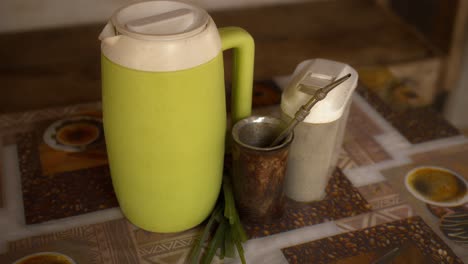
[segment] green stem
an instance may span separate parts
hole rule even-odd
[[[215,234],[210,243],[208,247],[208,250],[204,256],[201,262],[202,263],[206,264],[210,264],[217,250],[222,244],[224,237],[227,222],[222,220],[218,227]]]
[[[246,234],[242,224],[240,220],[239,216],[236,211],[235,216],[234,230],[238,235],[238,239],[239,237],[240,242],[245,242],[248,240],[248,236]]]
[[[232,224],[234,220],[232,212],[232,208],[235,206],[233,202],[232,196],[232,192],[230,186],[230,185],[228,182],[228,178],[226,177],[224,178],[223,189],[224,199],[225,201],[224,216],[228,219],[230,224]]]
[[[198,264],[199,262],[198,260],[200,255],[202,246],[205,241],[209,236],[212,227],[215,221],[217,215],[222,211],[222,207],[218,204],[211,215],[209,220],[206,226],[205,227],[200,239],[196,240],[195,244],[189,258],[191,263],[194,264]]]
[[[226,229],[224,245],[225,251],[225,256],[231,258],[235,257],[235,245],[232,238],[232,232],[231,225],[230,227]]]
[[[242,243],[239,238],[238,236],[236,239],[234,239],[236,247],[237,247],[237,250],[242,263],[242,264],[246,264],[246,261],[243,248]]]

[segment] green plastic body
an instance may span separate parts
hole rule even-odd
[[[206,63],[190,69],[171,72],[149,72],[134,70],[115,64],[102,55],[101,60],[103,113],[104,127],[110,170],[115,192],[124,215],[134,224],[146,230],[157,232],[176,232],[186,230],[199,224],[208,216],[214,207],[221,188],[226,128],[226,119],[223,59],[221,51],[215,58]],[[250,115],[253,71],[253,41],[249,34],[238,28],[220,29],[223,50],[229,48],[235,48],[234,55],[236,63],[234,69],[232,113],[234,121]]]

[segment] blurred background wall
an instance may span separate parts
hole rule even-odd
[[[24,31],[34,29],[57,27],[80,24],[86,24],[106,21],[117,8],[131,2],[135,2],[135,0],[0,0],[0,32]],[[233,8],[237,8],[283,3],[304,2],[304,0],[193,0],[191,1],[208,10],[216,10]],[[315,0],[319,2],[325,0]]]

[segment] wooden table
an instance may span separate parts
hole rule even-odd
[[[292,4],[277,6],[212,12],[212,16],[218,27],[229,26],[241,26],[253,35],[256,45],[255,78],[259,80],[266,79],[276,76],[291,74],[297,64],[306,59],[321,57],[346,62],[356,67],[386,65],[418,61],[429,59],[444,60],[443,56],[408,26],[392,14],[367,0],[354,0],[350,1],[314,1],[310,3]],[[100,45],[98,36],[105,24],[95,24],[82,26],[18,33],[0,34],[0,77],[2,88],[0,99],[0,113],[7,113],[67,105],[100,100]],[[229,79],[231,61],[229,54],[226,54],[226,72]],[[434,76],[439,76],[437,71]]]

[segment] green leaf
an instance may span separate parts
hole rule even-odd
[[[224,229],[223,237],[222,237],[218,247],[220,248],[220,252],[219,257],[220,259],[224,259],[226,251],[225,253],[225,251],[224,242],[226,238],[226,231],[229,229],[227,224],[226,227]]]
[[[226,226],[226,221],[222,221],[218,226],[217,230],[208,247],[208,249],[206,253],[203,257],[201,263],[206,264],[210,264],[218,248],[221,246],[224,239],[224,235]]]
[[[199,262],[198,260],[200,255],[202,246],[209,236],[212,227],[215,221],[216,216],[222,211],[222,207],[219,203],[215,208],[211,215],[207,224],[205,227],[203,232],[201,236],[195,243],[193,247],[189,257],[190,263],[194,264],[198,264]]]
[[[224,244],[225,252],[225,256],[231,258],[235,257],[235,245],[232,238],[232,226],[230,226],[226,229],[225,236]]]
[[[242,264],[246,264],[246,261],[243,248],[242,245],[242,244],[239,240],[235,240],[235,242],[239,256],[241,260]]]
[[[233,194],[231,181],[226,175],[223,179],[223,189],[222,196],[219,200],[208,221],[199,240],[196,241],[189,256],[190,263],[194,264],[197,263],[205,263],[210,264],[219,247],[220,250],[220,258],[229,257],[235,257],[235,251],[237,250],[243,264],[247,263],[246,262],[242,245],[248,238],[243,227],[236,209],[234,196]],[[203,245],[209,237],[215,224],[218,223],[215,233],[209,243],[205,253],[201,258],[201,262],[199,261]]]
[[[236,232],[240,241],[242,242],[246,242],[248,240],[248,236],[246,234],[242,224],[238,215],[236,211],[235,216],[236,219],[233,226],[234,232]]]
[[[229,223],[232,225],[234,223],[235,219],[235,203],[233,194],[232,190],[232,186],[229,178],[228,177],[224,177],[223,182],[223,189],[225,204],[224,216],[229,219]]]

